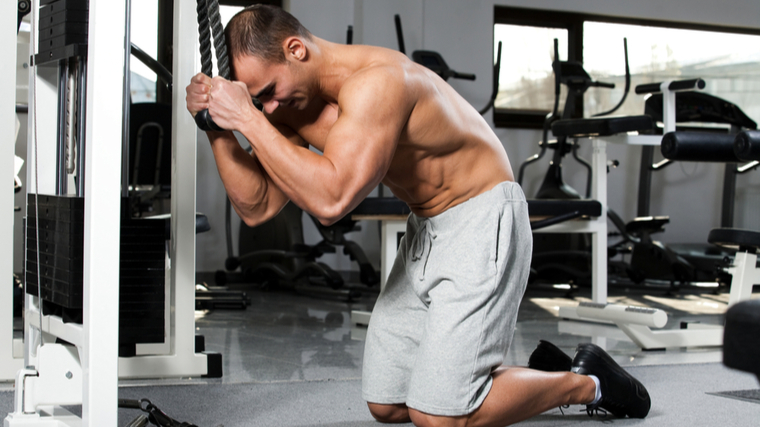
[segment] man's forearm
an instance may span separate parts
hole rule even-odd
[[[267,122],[258,128],[251,127],[241,132],[250,142],[261,165],[277,187],[287,195],[287,197],[303,209],[326,223],[333,222],[346,213],[353,201],[353,195],[358,193],[346,183],[345,175],[339,171],[329,157],[312,152],[306,147],[297,145],[284,136],[273,126]]]
[[[240,217],[249,225],[255,225],[265,221],[275,215],[287,201],[287,197],[274,184],[262,169],[258,161],[241,147],[237,140],[231,132],[209,132],[208,134],[218,171],[233,206]]]

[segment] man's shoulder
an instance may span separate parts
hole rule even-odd
[[[408,65],[400,61],[391,59],[381,59],[370,63],[355,72],[347,78],[341,89],[338,101],[342,105],[346,102],[360,99],[365,102],[368,96],[377,99],[393,98],[401,95],[411,96],[409,89],[410,82],[408,78],[409,70],[407,70]]]
[[[352,85],[365,84],[374,82],[390,84],[404,84],[407,65],[400,61],[388,58],[383,58],[376,61],[372,61],[365,66],[355,71],[352,75],[348,77],[345,83],[347,85]]]

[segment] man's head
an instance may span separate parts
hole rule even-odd
[[[259,99],[267,112],[271,113],[280,105],[292,108],[304,109],[313,95],[308,77],[303,71],[301,64],[308,58],[307,43],[313,42],[313,36],[296,18],[279,8],[265,5],[254,5],[246,8],[232,18],[225,29],[225,33],[231,68],[234,79],[245,83],[251,95]]]
[[[256,5],[247,7],[238,13],[230,20],[225,29],[225,36],[228,47],[228,53],[231,59],[243,55],[251,55],[268,62],[282,63],[286,60],[283,48],[284,41],[289,37],[294,36],[312,40],[312,35],[295,17],[278,7],[266,5]]]

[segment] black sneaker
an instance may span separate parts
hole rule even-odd
[[[540,340],[538,345],[531,355],[528,362],[528,368],[538,370],[550,372],[555,372],[570,371],[572,362],[572,358],[570,357],[560,349],[548,341]]]
[[[572,372],[584,375],[594,375],[600,380],[601,398],[597,404],[587,406],[587,411],[590,416],[599,408],[609,412],[618,417],[645,418],[650,409],[651,402],[648,392],[642,384],[622,368],[602,349],[596,345],[590,343],[578,345],[572,364]]]

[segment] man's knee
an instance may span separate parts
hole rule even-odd
[[[430,415],[413,409],[408,409],[409,416],[413,424],[417,427],[465,427],[467,424],[467,416],[454,417]]]
[[[371,415],[378,421],[384,423],[406,423],[410,421],[409,410],[405,404],[383,404],[369,403],[368,401],[368,405]]]

